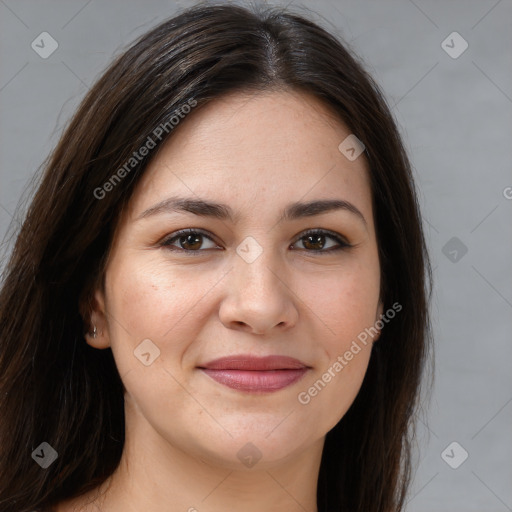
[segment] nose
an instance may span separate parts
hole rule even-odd
[[[271,255],[266,249],[256,260],[249,263],[236,255],[234,265],[225,282],[226,294],[221,304],[219,314],[221,322],[228,328],[262,335],[274,332],[276,328],[280,332],[292,328],[297,322],[299,316],[297,308],[298,297],[287,282],[286,273]]]

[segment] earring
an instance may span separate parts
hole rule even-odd
[[[94,326],[93,331],[91,335],[95,340],[97,337],[97,329],[95,325]]]

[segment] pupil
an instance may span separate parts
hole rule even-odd
[[[323,238],[323,235],[308,235],[307,237],[306,248],[310,242],[308,241],[312,240],[312,243],[313,245],[318,244],[322,247],[319,248],[322,248],[323,247],[323,243],[321,243],[321,239]],[[318,249],[318,247],[315,248]],[[316,238],[316,242],[315,240]]]
[[[189,234],[191,235],[187,235],[184,237],[185,241],[184,244],[196,245],[199,244],[200,246],[200,239],[201,235],[193,235]]]

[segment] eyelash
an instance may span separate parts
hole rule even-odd
[[[353,247],[352,245],[343,240],[340,236],[333,232],[321,229],[309,229],[302,233],[296,240],[299,241],[307,236],[322,235],[335,240],[338,246],[323,250],[313,250],[301,249],[304,251],[315,254],[328,254]],[[174,233],[169,237],[163,240],[159,245],[171,251],[184,253],[192,256],[205,251],[205,249],[201,250],[189,250],[177,247],[171,245],[172,242],[186,235],[195,234],[199,234],[209,239],[213,242],[216,243],[203,229],[187,228]]]

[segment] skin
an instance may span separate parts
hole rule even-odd
[[[232,94],[196,110],[183,120],[150,164],[119,223],[106,272],[105,291],[97,290],[92,320],[100,335],[86,341],[97,350],[111,347],[125,388],[126,442],[120,466],[106,484],[80,498],[59,505],[58,512],[77,510],[119,512],[195,511],[316,511],[317,480],[325,434],[339,422],[355,399],[368,366],[372,340],[305,406],[296,399],[326,372],[364,329],[374,325],[383,311],[379,300],[380,270],[367,164],[363,155],[351,162],[337,148],[351,131],[313,96],[289,90],[254,94]],[[250,394],[222,386],[197,369],[197,365],[226,355],[245,354],[293,356],[312,367],[300,381],[274,393]],[[237,223],[185,213],[168,212],[136,220],[143,211],[171,195],[201,198],[229,205],[239,217]],[[337,210],[290,221],[278,221],[282,209],[291,202],[315,199],[346,199],[361,211],[367,224],[347,210]],[[191,257],[158,244],[184,227],[202,229],[210,235],[193,244]],[[339,244],[327,235],[313,246],[300,234],[308,228],[327,229],[339,234],[354,247],[322,255],[320,251]],[[147,367],[133,353],[144,339],[151,339],[161,354]],[[250,264],[237,254],[236,249],[249,236],[258,241],[263,252]],[[250,469],[236,455],[249,442],[261,452],[261,459]],[[174,248],[190,248],[183,239],[174,241]]]

